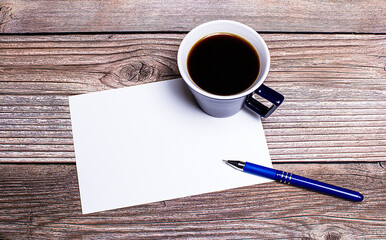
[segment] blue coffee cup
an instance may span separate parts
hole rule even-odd
[[[265,118],[271,115],[275,110],[284,100],[284,96],[263,84],[268,74],[270,66],[270,57],[267,45],[258,33],[251,28],[241,23],[227,20],[218,20],[205,23],[195,28],[187,34],[181,43],[178,52],[177,60],[180,73],[183,79],[188,86],[200,108],[206,113],[215,117],[228,117],[237,113],[245,106],[256,113]],[[196,43],[205,37],[217,33],[228,33],[242,38],[249,42],[255,49],[258,54],[260,62],[260,70],[256,80],[249,88],[239,93],[231,95],[218,95],[208,92],[197,86],[189,74],[187,63],[189,52]],[[271,103],[271,106],[267,106],[255,99],[254,95],[258,95]]]

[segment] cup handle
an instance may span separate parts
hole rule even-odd
[[[248,108],[265,118],[269,117],[275,110],[283,101],[284,100],[284,96],[272,89],[262,84],[259,88],[252,93],[248,95],[245,104]],[[256,94],[267,100],[273,104],[271,107],[268,107],[258,101],[252,97],[254,95],[252,94]]]

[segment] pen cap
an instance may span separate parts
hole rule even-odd
[[[364,199],[363,195],[358,192],[332,185],[322,182],[297,175],[290,173],[278,170],[275,179],[276,181],[299,187],[318,192],[330,195],[352,201],[359,202]]]

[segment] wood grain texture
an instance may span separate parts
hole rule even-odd
[[[378,35],[270,34],[263,34],[271,53],[271,70],[265,83],[284,94],[287,98],[282,105],[270,118],[262,120],[271,156],[274,162],[321,161],[329,162],[342,161],[386,161],[386,58],[385,54],[386,37]],[[0,41],[0,162],[74,162],[74,157],[68,99],[70,95],[85,93],[172,79],[179,77],[176,61],[177,49],[185,34],[132,34],[120,35],[101,35],[3,36]]]
[[[42,0],[29,1],[17,0],[0,0],[0,31],[4,33],[31,33],[80,32],[165,31],[188,31],[200,24],[210,20],[225,19],[240,21],[251,26],[257,31],[282,32],[327,32],[386,33],[386,7],[382,2],[374,0],[354,1],[345,0],[341,1],[308,1],[304,0],[294,1],[267,0],[261,1],[241,1],[237,0],[225,1],[214,1],[204,0],[192,1],[158,0],[143,1],[133,0],[109,0],[105,1],[91,0],[76,1]]]
[[[271,183],[206,194],[126,208],[85,215],[81,213],[75,165],[16,165],[0,164],[0,239],[51,239],[55,238],[96,239],[116,238],[135,239],[162,239],[166,238],[181,239],[193,238],[202,239],[336,239],[386,239],[386,233],[386,187],[384,163],[348,163],[346,164],[279,164],[274,167],[359,191],[366,197],[362,203],[355,203],[278,183]]]

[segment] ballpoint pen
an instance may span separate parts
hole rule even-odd
[[[348,200],[352,201],[359,202],[363,200],[363,195],[358,192],[328,184],[307,178],[290,173],[279,170],[274,169],[251,163],[231,160],[223,160],[226,164],[238,170],[252,174],[275,180],[279,182],[284,183],[291,185],[300,187],[314,191],[338,197]]]

